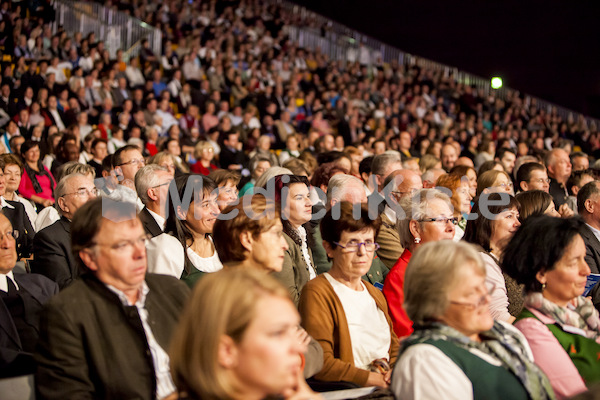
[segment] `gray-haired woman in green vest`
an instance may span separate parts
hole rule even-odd
[[[405,299],[404,306],[409,317],[414,323],[414,332],[402,344],[400,355],[393,372],[391,388],[400,400],[437,398],[462,400],[469,399],[555,399],[549,380],[533,361],[533,357],[526,340],[520,332],[508,323],[493,320],[489,308],[491,288],[486,286],[486,270],[480,255],[472,245],[463,242],[440,241],[427,243],[415,251],[408,265],[405,277]]]
[[[581,235],[582,229],[587,229],[583,221],[576,219],[564,219],[542,216],[527,219],[505,249],[502,269],[525,287],[526,295],[523,312],[516,318],[515,325],[527,338],[536,362],[547,375],[557,396],[567,398],[584,391],[591,383],[600,382],[600,321],[597,311],[590,300],[582,297],[590,270],[586,260],[586,245]]]

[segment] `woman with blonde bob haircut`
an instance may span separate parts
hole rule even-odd
[[[451,399],[555,399],[554,394],[547,378],[534,362],[531,350],[524,336],[510,324],[493,320],[488,307],[490,300],[489,291],[485,284],[486,269],[477,251],[470,245],[462,242],[441,241],[425,244],[416,251],[407,268],[405,286],[405,310],[414,322],[414,332],[402,344],[398,361],[392,377],[391,389],[398,399],[438,398]]]
[[[269,396],[281,396],[285,399],[321,398],[309,389],[302,375],[302,354],[306,347],[296,339],[300,317],[285,288],[273,278],[253,269],[232,268],[220,271],[207,277],[200,282],[182,316],[173,338],[170,354],[172,378],[181,395],[189,399],[216,400],[232,399],[259,400]]]

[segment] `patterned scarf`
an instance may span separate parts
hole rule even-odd
[[[433,322],[425,325],[415,325],[415,332],[403,342],[400,354],[411,345],[424,342],[428,340],[442,340],[453,344],[468,351],[472,349],[476,349],[489,355],[501,362],[503,367],[515,375],[519,380],[528,393],[531,399],[556,399],[548,378],[535,363],[528,358],[525,351],[525,340],[498,322],[495,322],[491,330],[481,333],[482,342],[476,342],[454,329],[444,324],[437,322]]]
[[[549,317],[553,318],[560,327],[567,326],[575,327],[585,331],[585,336],[590,339],[597,340],[600,335],[600,325],[599,314],[593,305],[591,301],[581,296],[575,298],[575,305],[570,304],[566,307],[561,307],[543,297],[542,293],[538,292],[532,292],[527,294],[524,305],[530,309],[534,309]]]

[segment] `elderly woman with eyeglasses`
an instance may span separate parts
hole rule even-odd
[[[304,329],[323,346],[324,362],[322,370],[315,375],[315,379],[328,382],[349,382],[362,386],[373,386],[388,387],[398,348],[398,340],[392,328],[392,324],[385,299],[381,292],[369,283],[360,278],[369,271],[373,258],[373,254],[378,248],[375,238],[381,224],[379,217],[374,220],[370,219],[367,205],[341,202],[326,213],[320,226],[324,247],[332,263],[331,270],[310,281],[305,285],[300,298],[299,308]]]
[[[400,203],[404,214],[403,218],[398,218],[397,227],[402,245],[405,249],[386,277],[383,289],[383,293],[387,301],[391,318],[393,322],[394,331],[398,337],[404,337],[412,333],[412,322],[408,317],[403,307],[404,297],[404,277],[407,266],[414,251],[424,243],[446,239],[451,240],[455,234],[455,226],[458,220],[452,215],[452,207],[450,199],[447,195],[436,189],[422,189],[413,196],[405,199]]]
[[[486,269],[478,252],[469,243],[446,241],[427,243],[415,252],[406,271],[405,307],[408,315],[414,322],[414,333],[403,341],[392,379],[391,388],[397,399],[491,399],[555,399],[549,380],[535,363],[526,339],[517,329],[502,321],[494,321],[489,311],[490,291],[486,284]]]

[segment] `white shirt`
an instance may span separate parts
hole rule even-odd
[[[176,238],[166,233],[164,233],[150,239],[146,243],[146,251],[148,267],[148,272],[169,275],[174,277],[180,279],[184,270],[185,259],[182,245]]]
[[[13,282],[17,290],[19,290],[19,287],[14,278],[13,272],[12,270],[5,274],[0,274],[0,291],[7,292],[8,292],[8,286],[7,279],[9,279],[10,278]]]
[[[310,281],[316,277],[316,272],[314,267],[312,264],[308,249],[306,231],[304,227],[300,226],[298,229],[299,234],[301,238],[302,243],[301,248],[303,255],[303,257],[308,266],[309,278]]]
[[[125,294],[118,289],[110,285],[106,285],[110,290],[117,294],[120,300],[124,306],[136,306],[145,332],[147,341],[152,355],[156,378],[156,392],[157,398],[161,399],[176,391],[176,389],[170,374],[170,360],[168,355],[156,340],[148,322],[148,312],[145,307],[145,302],[149,289],[145,281],[143,281],[141,291],[140,289],[139,297],[135,304],[131,304]]]
[[[37,232],[51,225],[60,219],[60,216],[57,209],[53,206],[49,206],[41,210],[37,217],[35,221],[34,230]]]
[[[3,196],[0,196],[0,202],[1,208],[5,208],[5,207],[10,209],[14,209],[14,206],[8,203]]]
[[[216,272],[224,268],[220,260],[216,251],[210,256],[205,258],[200,256],[196,253],[190,248],[187,248],[187,255],[194,267],[200,271],[207,273],[211,273]]]
[[[60,131],[64,131],[66,128],[60,116],[60,115],[56,109],[52,110],[49,110],[55,121],[56,125],[59,130]]]
[[[16,193],[14,193],[13,196],[13,201],[19,202],[23,204],[28,217],[34,230],[35,230],[35,224],[37,217],[37,213],[35,209],[30,201],[20,196]]]
[[[386,205],[384,209],[384,213],[389,220],[393,223],[395,224],[397,220],[397,216],[395,211],[387,205]]]
[[[335,280],[329,273],[324,273],[326,278],[332,286],[343,307],[348,324],[355,366],[362,369],[369,370],[369,366],[374,360],[383,358],[389,360],[389,351],[391,340],[390,329],[383,311],[378,308],[374,299],[361,281],[362,291],[356,291]]]

